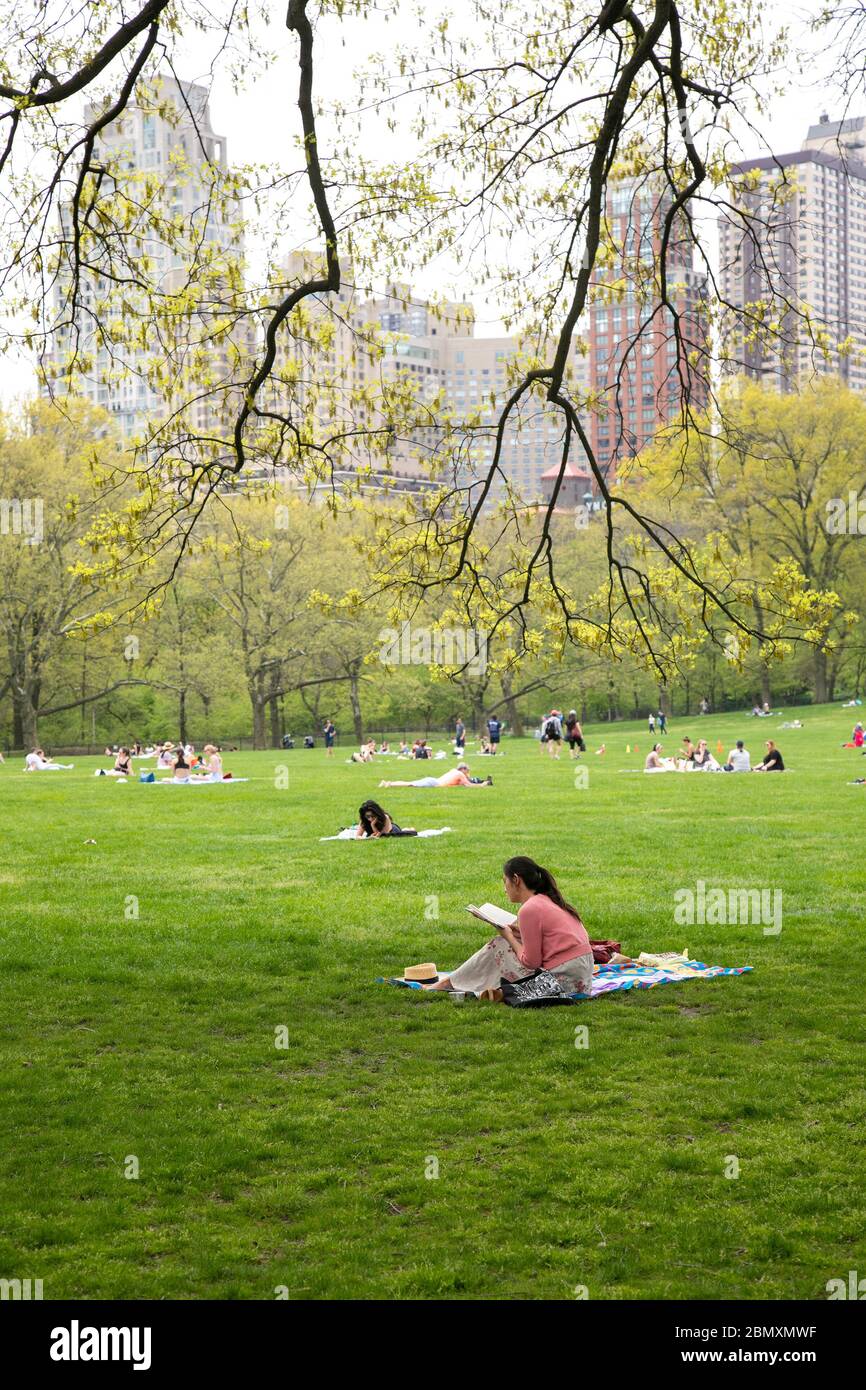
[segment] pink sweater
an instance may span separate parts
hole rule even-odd
[[[518,925],[522,941],[522,949],[519,954],[521,962],[530,969],[544,968],[548,969],[580,956],[592,953],[588,935],[581,921],[555,904],[545,895],[538,893],[522,904],[518,912]]]

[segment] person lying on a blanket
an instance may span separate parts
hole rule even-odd
[[[372,800],[366,800],[359,809],[359,821],[355,833],[357,838],[397,836],[413,836],[418,834],[414,828],[401,828],[379,804]]]
[[[501,980],[519,981],[542,967],[560,978],[564,991],[589,994],[593,975],[593,955],[588,935],[576,909],[564,900],[551,873],[527,857],[517,856],[508,860],[503,867],[504,886],[509,901],[519,904],[516,926],[507,925],[497,929],[497,935],[454,971],[426,988],[435,990],[452,989],[470,992],[497,1003],[502,1001]]]
[[[492,778],[480,779],[474,779],[470,777],[468,764],[462,763],[439,777],[430,776],[409,781],[393,780],[382,780],[379,785],[384,788],[401,787],[451,787],[492,786]]]

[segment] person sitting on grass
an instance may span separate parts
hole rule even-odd
[[[445,787],[492,786],[492,778],[474,781],[470,778],[468,765],[462,763],[439,777],[425,777],[410,781],[382,780],[379,785],[382,788],[405,787],[417,787],[428,788]]]
[[[208,744],[203,747],[203,757],[199,767],[204,772],[204,780],[223,781],[223,767],[221,755],[215,745]]]
[[[766,745],[766,753],[763,762],[752,769],[755,772],[780,772],[785,770],[784,764],[781,753],[776,746],[773,740],[767,740]]]
[[[695,747],[689,736],[683,736],[683,745],[679,752],[679,757],[689,764],[692,761],[694,756]]]
[[[694,769],[705,771],[716,771],[721,770],[718,762],[710,751],[706,739],[701,739],[693,753],[692,761]]]
[[[665,772],[675,770],[675,765],[671,759],[665,759],[661,757],[662,747],[661,743],[656,743],[651,751],[647,756],[645,760],[644,772]]]
[[[111,776],[112,775],[127,777],[132,773],[131,753],[128,748],[123,747],[118,750]]]
[[[183,747],[179,746],[172,760],[173,776],[172,780],[179,782],[188,782],[190,779],[190,765],[188,761]]]
[[[25,772],[48,770],[71,770],[73,765],[65,765],[48,761],[42,748],[34,748],[25,760]]]
[[[412,836],[417,835],[417,831],[413,828],[402,829],[379,804],[372,800],[366,800],[359,809],[359,822],[355,832],[357,838],[377,838],[393,836]]]
[[[727,763],[723,769],[728,772],[746,772],[751,770],[750,753],[745,749],[743,740],[737,740],[735,748],[729,751]]]
[[[497,927],[497,935],[448,976],[425,988],[432,990],[456,990],[470,992],[495,1002],[502,1002],[502,980],[513,982],[524,978],[542,967],[558,977],[565,992],[589,994],[593,975],[593,955],[587,932],[576,909],[564,900],[551,873],[528,857],[516,855],[503,865],[503,882],[509,902],[519,904],[516,926]]]
[[[167,770],[173,768],[174,750],[174,746],[169,740],[163,744],[158,746],[157,769]]]

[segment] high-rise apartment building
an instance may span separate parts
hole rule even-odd
[[[720,218],[720,274],[722,295],[732,308],[726,342],[726,370],[771,383],[783,391],[796,390],[817,375],[834,374],[854,390],[866,390],[866,122],[863,117],[832,123],[825,114],[809,131],[801,150],[743,162],[733,168],[729,199],[734,208]],[[767,318],[779,325],[768,333],[761,327]]]
[[[493,458],[499,413],[508,395],[521,345],[517,337],[476,337],[474,309],[468,302],[430,302],[396,281],[378,295],[355,285],[352,264],[345,264],[339,294],[307,298],[279,329],[277,360],[255,403],[262,413],[248,422],[248,467],[243,477],[266,478],[285,464],[296,426],[311,430],[309,458],[319,458],[322,489],[361,477],[365,486],[424,487],[432,475],[466,486],[485,477]],[[125,293],[123,315],[140,329],[132,343],[105,340],[98,326],[117,311],[110,280],[92,276],[81,282],[79,312],[69,313],[69,269],[61,267],[54,298],[54,322],[43,364],[50,390],[73,389],[107,410],[127,439],[194,397],[185,410],[192,452],[198,430],[217,449],[229,436],[252,359],[261,356],[266,314],[243,316],[229,338],[210,332],[219,315],[219,292],[211,313],[206,295],[195,311],[156,328],[146,297],[131,289]],[[218,252],[225,251],[240,263],[244,239],[238,219],[208,194],[227,168],[226,140],[213,130],[206,88],[161,77],[151,97],[143,95],[100,133],[97,152],[112,170],[114,186],[137,198],[146,185],[166,214]],[[506,431],[494,499],[511,485],[522,500],[535,501],[549,495],[549,471],[559,467],[563,437],[562,417],[535,393],[514,413]],[[148,280],[168,296],[183,289],[190,269],[186,251],[146,229],[137,247],[134,236],[127,238],[127,252],[146,258]],[[318,252],[290,253],[272,277],[275,298],[323,269]],[[569,362],[570,381],[580,394],[587,388],[588,361],[576,338]],[[156,383],[150,368],[155,359],[174,368]],[[578,440],[572,442],[572,467],[586,467]],[[387,407],[394,394],[413,405],[395,412]],[[192,374],[197,363],[208,379],[202,387]],[[74,377],[67,376],[72,354],[78,359]]]
[[[661,302],[658,278],[663,228],[673,200],[668,188],[661,189],[652,177],[624,177],[610,183],[606,201],[606,222],[613,251],[612,264],[599,274],[593,286],[593,298],[584,319],[589,351],[588,388],[598,403],[590,418],[590,441],[600,466],[615,474],[617,460],[634,455],[651,442],[660,427],[680,417],[684,404],[697,411],[707,402],[709,369],[706,313],[706,275],[695,267],[695,243],[685,218],[675,218],[665,257],[668,305]]]
[[[72,381],[74,390],[110,412],[125,437],[139,432],[146,419],[161,415],[171,403],[164,390],[155,388],[148,371],[150,358],[174,352],[173,363],[179,379],[194,354],[206,355],[209,379],[216,383],[227,376],[229,346],[225,339],[215,344],[209,337],[209,323],[218,306],[204,302],[186,318],[179,315],[176,326],[163,323],[158,337],[145,295],[129,283],[120,297],[110,278],[90,274],[80,282],[78,311],[72,315],[68,301],[71,278],[68,266],[61,263],[54,295],[54,322],[42,367],[52,389],[61,389],[72,352],[87,366]],[[213,195],[212,184],[227,167],[226,141],[212,127],[207,91],[203,86],[160,77],[151,99],[141,98],[100,132],[93,158],[113,170],[113,186],[140,196],[149,178],[159,187],[159,210],[190,238],[200,238],[204,256],[226,252],[239,259],[243,241],[238,227]],[[137,246],[129,234],[126,247],[147,260],[147,280],[165,295],[181,289],[187,280],[189,259],[185,246],[173,246],[151,228],[145,228]],[[110,343],[97,325],[121,314],[134,320],[140,312],[142,330],[135,345]],[[220,411],[220,392],[204,390],[189,423],[199,428],[212,428]],[[67,241],[71,235],[71,213],[64,207],[60,217]],[[87,110],[88,122],[99,116],[97,108]]]
[[[365,295],[354,286],[351,266],[346,266],[342,291],[304,311],[319,330],[325,315],[329,324],[325,345],[316,347],[316,329],[306,333],[289,322],[272,379],[262,391],[267,403],[287,413],[302,411],[315,399],[314,413],[321,438],[335,440],[351,432],[352,438],[330,450],[341,471],[370,469],[376,479],[386,470],[399,487],[436,474],[464,487],[484,478],[493,460],[497,419],[510,390],[510,369],[521,350],[515,337],[476,337],[474,311],[468,302],[432,303],[416,296],[409,285],[392,283],[381,296]],[[541,477],[560,461],[563,433],[562,418],[541,399],[530,397],[514,415],[506,431],[494,497],[500,499],[509,483],[523,500],[535,501],[547,494]],[[409,406],[399,413],[406,418],[405,428],[386,433],[387,398],[397,392]],[[308,257],[293,252],[285,266],[288,281],[300,280],[314,268]],[[569,365],[572,382],[585,389],[585,360],[576,344]],[[573,441],[573,456],[584,462],[578,441]],[[454,428],[444,430],[441,421],[447,416]]]

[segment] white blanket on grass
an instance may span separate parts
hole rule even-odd
[[[247,778],[236,778],[234,777],[222,779],[215,781],[207,777],[194,777],[184,780],[178,780],[171,778],[156,778],[156,784],[169,785],[199,786],[210,785],[230,785],[234,783],[241,783],[251,780]]]
[[[356,827],[350,827],[333,836],[320,837],[320,842],[339,840],[358,840],[359,842],[374,838],[368,836],[360,837],[356,836]],[[406,836],[393,838],[421,838],[441,835],[451,831],[450,827],[419,830],[416,836]]]

